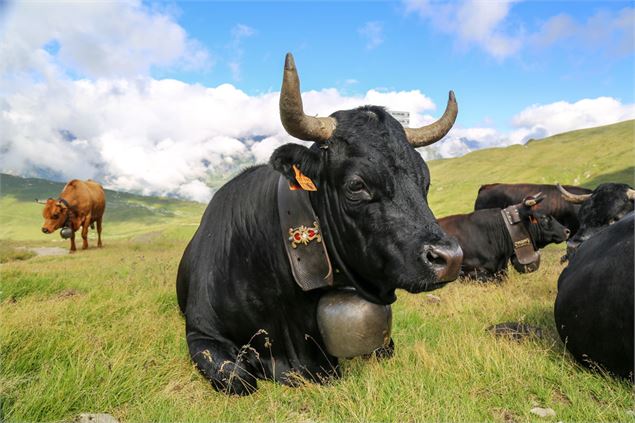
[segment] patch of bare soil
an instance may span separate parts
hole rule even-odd
[[[69,254],[69,250],[67,248],[55,247],[33,247],[27,249],[33,252],[39,256],[56,256],[65,255]]]

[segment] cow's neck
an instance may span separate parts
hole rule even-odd
[[[350,287],[355,288],[358,293],[366,300],[377,304],[385,304],[397,300],[393,293],[394,298],[382,299],[379,298],[379,293],[372,292],[368,289],[369,284],[363,282],[362,278],[352,269],[347,265],[340,252],[345,250],[345,247],[332,216],[332,210],[337,210],[337,207],[332,207],[331,202],[330,188],[327,183],[323,183],[320,188],[321,194],[311,193],[310,197],[313,207],[319,218],[325,243],[334,268],[334,284],[337,286]],[[334,201],[338,200],[335,195]]]
[[[540,248],[544,248],[548,243],[543,236],[543,234],[538,224],[531,224],[531,223],[525,226],[530,235],[530,238],[533,244],[535,250]]]

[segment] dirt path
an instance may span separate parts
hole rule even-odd
[[[19,248],[34,252],[37,256],[55,256],[66,255],[70,252],[68,249],[59,247],[29,247],[31,248],[23,247]]]

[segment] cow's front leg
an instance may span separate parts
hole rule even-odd
[[[75,236],[75,231],[72,231],[72,233],[70,239],[71,245],[70,249],[70,253],[74,253],[76,251]]]
[[[84,218],[84,219],[82,223],[82,234],[83,244],[82,249],[85,249],[84,250],[88,248],[88,242],[87,237],[88,239],[88,233],[90,222],[90,220],[91,216],[89,215]]]
[[[238,395],[243,396],[251,394],[257,390],[257,382],[256,378],[251,371],[247,363],[237,359],[238,349],[232,347],[230,352],[226,346],[221,343],[197,333],[190,332],[187,337],[190,355],[198,369],[217,391],[227,394]]]

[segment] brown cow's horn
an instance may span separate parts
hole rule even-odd
[[[279,106],[281,121],[285,129],[291,136],[307,141],[313,141],[321,144],[331,138],[336,126],[336,122],[334,118],[330,117],[312,117],[304,114],[301,95],[299,78],[293,57],[291,53],[287,53],[285,61],[283,80],[280,96]]]
[[[36,198],[35,201],[36,203],[41,204],[47,204],[47,202],[45,201],[40,200]]]
[[[559,183],[555,185],[557,186],[557,188],[560,192],[564,199],[568,202],[574,203],[575,204],[579,204],[591,197],[591,194],[573,194],[564,189]]]
[[[634,201],[635,199],[635,190],[630,188],[628,189],[627,190],[627,195],[629,200]]]
[[[409,142],[414,148],[430,145],[443,138],[449,131],[452,127],[456,119],[458,112],[458,106],[456,101],[454,92],[450,90],[448,101],[445,112],[441,118],[432,124],[419,128],[405,128],[406,135]]]

